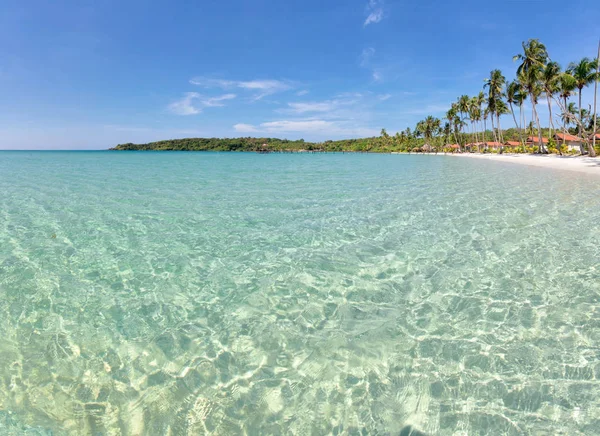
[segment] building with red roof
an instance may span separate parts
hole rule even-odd
[[[580,138],[576,136],[572,135],[568,133],[559,133],[557,132],[554,136],[558,146],[558,144],[562,146],[563,144],[567,146],[570,151],[581,151],[583,148],[584,141]]]

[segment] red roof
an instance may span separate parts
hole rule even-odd
[[[590,139],[593,139],[595,135],[596,140],[600,140],[600,133],[596,133],[598,134],[592,135],[591,134]]]
[[[499,142],[486,142],[485,144],[490,147],[501,147],[503,144]]]
[[[539,138],[537,136],[535,137],[531,137],[531,136],[527,138],[527,142],[530,143],[537,143],[539,142]],[[548,138],[544,138],[543,136],[542,141],[542,143],[547,144],[548,142]]]
[[[505,145],[515,147],[520,145],[520,142],[516,141],[507,141],[506,140]]]
[[[582,142],[582,139],[570,134],[556,133],[555,136],[557,139],[558,140],[563,141],[563,140],[567,141],[571,141]]]

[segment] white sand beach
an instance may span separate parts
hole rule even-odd
[[[486,154],[464,153],[457,153],[450,156],[481,159],[485,159],[493,161],[506,162],[525,165],[548,168],[592,174],[600,176],[600,158],[595,158],[576,156],[541,155],[523,154]]]

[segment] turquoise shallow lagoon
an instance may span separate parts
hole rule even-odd
[[[0,165],[0,434],[60,435],[65,434],[179,435],[380,434],[398,435],[407,425],[431,435],[598,434],[600,427],[600,192],[600,180],[587,175],[482,160],[429,156],[330,154],[274,154],[111,152],[1,152]]]

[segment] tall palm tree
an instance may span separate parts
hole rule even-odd
[[[596,61],[596,73],[597,79],[594,84],[594,97],[593,102],[594,106],[593,125],[593,130],[592,128],[593,135],[592,146],[591,146],[594,150],[595,155],[595,150],[597,130],[597,95],[598,83],[600,80],[600,41],[599,39],[598,49],[598,53]]]
[[[484,129],[484,137],[483,135],[484,141],[482,142],[486,142],[486,138],[485,138],[487,131],[487,120],[490,113],[489,108],[490,107],[484,107],[483,110],[482,114]]]
[[[583,139],[583,110],[581,101],[583,88],[593,83],[598,77],[596,70],[596,61],[588,58],[583,58],[577,63],[571,63],[569,66],[567,71],[575,78],[576,84],[579,91],[579,126],[578,133],[579,137]],[[593,147],[589,147],[590,156],[595,157],[595,151]]]
[[[454,122],[457,116],[457,108],[455,103],[453,103],[450,108],[446,113],[446,118],[451,128],[453,131],[455,143],[459,142],[456,135],[456,130],[452,128],[456,126],[454,126]]]
[[[563,72],[558,79],[558,91],[559,97],[558,101],[561,108],[562,114],[561,118],[563,122],[563,133],[567,134],[567,127],[571,120],[569,120],[569,107],[572,106],[574,107],[574,103],[568,103],[568,99],[572,96],[577,86],[575,78],[569,72]],[[563,147],[565,144],[565,139],[563,139]]]
[[[502,132],[500,125],[500,119],[501,115],[510,113],[509,112],[509,110],[504,101],[500,98],[498,98],[495,103],[495,107],[497,122],[498,136],[499,142],[503,143],[505,141],[504,140]]]
[[[483,91],[480,91],[476,98],[477,98],[478,114],[479,114],[478,121],[482,121],[483,111],[483,105],[485,101],[485,95]],[[485,128],[482,135],[482,142],[485,142]]]
[[[457,108],[460,113],[461,121],[465,120],[465,114],[467,114],[469,109],[470,102],[470,98],[466,95],[462,95],[458,100],[457,104]],[[466,123],[462,122],[461,125],[462,126],[466,125],[464,124]],[[461,131],[462,131],[462,127],[461,127]]]
[[[522,96],[521,87],[517,80],[509,82],[506,89],[506,96],[515,125],[519,134],[520,142],[523,147],[524,143],[520,125],[521,124],[517,123],[516,117],[514,112],[513,103],[516,104],[522,100]]]
[[[521,80],[531,99],[533,118],[535,119],[538,129],[539,149],[540,153],[544,151],[542,137],[541,127],[536,109],[537,97],[540,91],[539,81],[548,59],[548,54],[545,45],[537,39],[531,39],[526,43],[522,42],[523,53],[514,56],[512,59],[522,61],[517,70],[517,74]]]
[[[549,129],[550,127],[549,137],[552,137],[552,131],[554,127],[552,116],[552,101],[559,88],[559,81],[561,74],[561,68],[557,62],[548,62],[543,71],[541,81],[543,86],[547,101],[549,113]]]
[[[502,99],[503,91],[506,80],[499,69],[495,69],[490,72],[490,78],[485,79],[484,88],[488,88],[488,106],[492,115],[492,127],[493,125],[493,116],[496,115],[498,133],[495,134],[496,142],[500,142],[501,134],[499,124],[499,114],[498,110]]]

